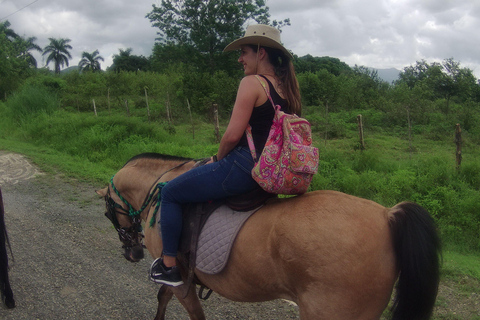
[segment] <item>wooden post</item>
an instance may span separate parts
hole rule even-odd
[[[461,165],[462,157],[462,153],[461,149],[462,143],[461,129],[460,124],[456,124],[455,140],[456,146],[456,168],[459,169]]]
[[[148,99],[147,91],[148,87],[146,86],[144,87],[145,93],[146,102],[147,110],[147,114],[148,122],[150,122],[150,112],[149,108]]]
[[[214,103],[213,106],[214,121],[215,129],[215,135],[216,143],[218,143],[220,142],[219,127],[218,107],[218,105]]]
[[[109,114],[110,114],[111,110],[110,112],[110,88],[108,88],[107,91],[107,102]]]
[[[412,144],[412,131],[411,120],[409,111],[409,107],[407,105],[406,109],[407,113],[408,131],[409,147],[410,157],[411,159],[413,149]]]
[[[125,99],[125,104],[128,118],[130,115],[128,104],[128,99]]]
[[[361,115],[357,115],[357,119],[359,132],[359,137],[360,149],[363,150],[365,149],[364,135],[363,128],[362,115],[360,114]]]
[[[328,100],[325,104],[325,141],[324,139],[325,146],[326,148],[328,137]],[[320,99],[319,100],[320,102]]]
[[[167,119],[169,124],[171,124],[170,107],[169,94],[167,91],[166,111],[167,113]]]
[[[187,106],[189,113],[192,127],[193,139],[194,141],[195,137],[195,128],[192,115],[191,110],[191,109],[188,98],[186,99],[187,105]]]
[[[93,100],[92,98],[94,110],[95,116],[97,116],[97,112],[95,102],[94,98]]]

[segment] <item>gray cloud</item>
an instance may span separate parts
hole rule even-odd
[[[364,1],[344,0],[317,3],[313,1],[307,1],[308,5],[304,6],[302,1],[277,0],[268,2],[273,19],[290,18],[292,26],[283,28],[282,39],[286,46],[299,56],[310,54],[314,56],[326,55],[338,58],[351,65],[357,64],[380,68],[394,68],[401,69],[423,59],[433,63],[452,57],[461,62],[462,66],[471,68],[480,78],[480,36],[478,32],[480,25],[480,2],[473,0],[447,1],[431,0],[416,1],[374,0],[368,1],[368,6]]]

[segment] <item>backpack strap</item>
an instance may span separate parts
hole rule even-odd
[[[250,124],[249,123],[246,129],[246,135],[250,151],[252,155],[254,162],[258,161],[255,148]],[[280,106],[276,106],[271,96],[267,87],[266,83],[263,78],[258,75],[254,75],[260,83],[264,89],[266,94],[270,101],[276,113],[280,110]]]
[[[261,78],[259,75],[255,75],[255,76],[260,83],[264,89],[266,94],[270,101],[274,109],[277,110],[277,108],[271,96],[267,87],[267,85],[263,78],[263,75]]]

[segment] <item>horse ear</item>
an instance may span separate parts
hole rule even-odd
[[[98,190],[95,191],[97,194],[103,197],[105,197],[107,193],[108,187],[105,187],[105,188]]]

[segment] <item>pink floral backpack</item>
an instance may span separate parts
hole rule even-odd
[[[265,82],[258,76],[256,76],[262,85],[275,110],[275,114],[268,138],[262,153],[257,162],[257,158],[250,125],[247,128],[246,133],[249,146],[252,156],[256,163],[252,171],[252,177],[264,190],[271,193],[292,195],[306,193],[314,174],[318,171],[319,154],[318,149],[312,146],[311,126],[308,121],[293,114],[288,114],[282,111],[280,105],[275,105],[269,93]]]

